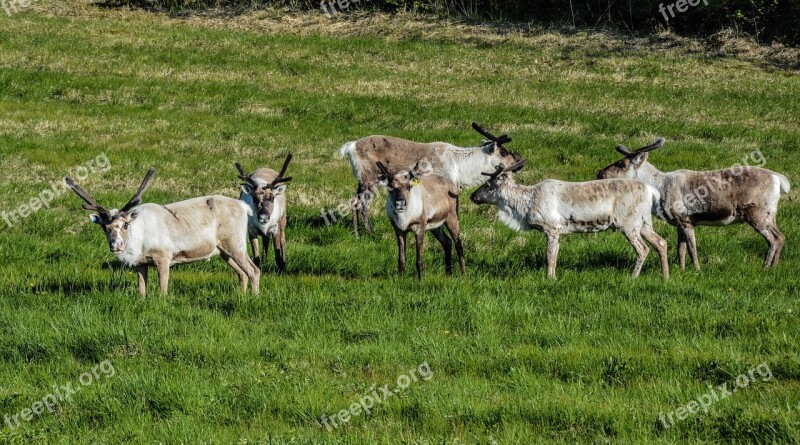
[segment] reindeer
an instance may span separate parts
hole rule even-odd
[[[239,179],[246,181],[241,186],[241,193],[239,199],[245,202],[251,209],[253,215],[249,218],[248,229],[248,235],[253,252],[254,262],[260,267],[261,261],[258,243],[258,235],[262,237],[265,259],[268,253],[270,237],[273,237],[276,264],[280,272],[284,273],[286,269],[285,230],[287,220],[286,215],[286,183],[292,180],[292,177],[283,177],[293,155],[289,152],[279,173],[269,168],[261,168],[248,175],[239,163],[234,164],[239,172]]]
[[[659,253],[663,278],[668,280],[669,274],[666,242],[653,230],[651,210],[660,197],[656,189],[639,181],[622,179],[610,181],[596,181],[576,183],[549,179],[532,186],[516,185],[511,173],[522,168],[526,162],[522,160],[507,168],[500,164],[494,172],[482,173],[490,178],[471,195],[470,199],[477,204],[492,204],[498,208],[500,220],[513,230],[526,231],[534,229],[544,232],[547,237],[547,278],[555,278],[560,235],[568,233],[605,231],[610,228],[618,229],[627,239],[637,254],[637,258],[632,274],[634,278],[638,277],[649,251],[642,238],[646,239]]]
[[[482,181],[481,172],[494,168],[503,161],[508,165],[519,159],[516,155],[503,146],[512,140],[506,135],[496,137],[473,122],[472,127],[487,139],[481,146],[464,148],[442,142],[421,143],[388,136],[370,136],[354,141],[346,142],[338,152],[349,159],[353,173],[358,182],[356,197],[351,201],[355,234],[358,235],[358,219],[360,214],[365,228],[369,234],[373,232],[369,217],[369,206],[371,200],[377,192],[378,178],[382,173],[376,167],[378,160],[388,168],[390,172],[395,173],[422,160],[428,161],[432,167],[432,173],[441,175],[455,183],[459,190],[476,185]]]
[[[412,230],[416,237],[416,264],[418,279],[422,280],[424,271],[423,252],[425,231],[431,230],[444,249],[446,274],[452,275],[452,242],[443,228],[446,227],[455,244],[455,248],[458,256],[461,273],[465,274],[465,262],[458,218],[458,189],[452,181],[440,175],[431,175],[429,164],[424,169],[420,162],[409,170],[392,175],[386,166],[377,160],[376,165],[381,173],[379,179],[389,190],[386,205],[386,211],[394,229],[398,245],[398,269],[400,274],[405,273],[406,259],[406,234]]]
[[[141,298],[146,297],[148,266],[156,266],[162,296],[167,294],[170,266],[207,259],[219,254],[239,275],[242,290],[246,291],[249,278],[253,294],[258,294],[260,273],[247,254],[246,240],[248,219],[251,213],[249,208],[240,201],[222,196],[206,196],[173,203],[165,206],[151,203],[141,204],[141,196],[148,187],[156,169],[151,167],[136,193],[121,209],[106,209],[100,205],[69,176],[64,180],[84,202],[82,208],[99,213],[90,215],[90,220],[104,229],[111,252],[125,265],[136,268],[138,275],[138,287]]]
[[[768,246],[763,268],[777,266],[785,238],[777,226],[776,219],[780,194],[790,192],[790,183],[784,175],[759,167],[743,166],[711,171],[680,170],[669,172],[662,172],[648,162],[648,152],[660,148],[664,143],[664,138],[659,138],[653,143],[632,152],[621,144],[615,148],[623,155],[622,159],[597,172],[597,179],[614,178],[628,178],[637,179],[657,188],[661,195],[657,212],[659,217],[670,224],[676,226],[678,231],[678,257],[681,269],[685,269],[685,259],[687,248],[696,270],[700,270],[694,230],[696,225],[724,226],[745,221],[766,239]]]

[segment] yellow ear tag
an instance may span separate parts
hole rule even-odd
[[[412,179],[411,184],[412,187],[419,185],[420,181],[420,179],[416,178],[414,179]]]

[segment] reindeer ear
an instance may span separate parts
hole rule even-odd
[[[285,193],[286,187],[286,185],[285,184],[281,184],[273,188],[273,192],[276,194],[281,194]]]
[[[240,187],[243,193],[247,194],[251,194],[253,190],[252,187],[248,184],[242,184]]]
[[[97,214],[91,214],[90,213],[89,218],[92,223],[99,224],[101,225],[102,223],[102,218]]]
[[[637,154],[631,158],[631,163],[638,168],[641,164],[647,160],[648,156],[648,152],[643,152]]]
[[[492,154],[495,152],[497,145],[495,142],[489,141],[485,141],[485,144],[486,150],[488,154]]]

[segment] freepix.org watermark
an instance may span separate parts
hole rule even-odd
[[[730,184],[745,172],[745,167],[762,167],[767,163],[767,159],[761,151],[757,148],[744,156],[741,163],[736,163],[730,167],[732,175],[727,180],[720,176],[707,175],[706,184],[700,184],[693,189],[691,193],[684,194],[682,201],[676,201],[671,209],[669,208],[665,209],[660,206],[657,212],[660,218],[668,220],[672,218],[673,214],[678,215],[686,213],[688,208],[692,208],[698,203],[705,205],[708,198],[719,192],[727,189],[733,185]]]
[[[10,16],[23,10],[29,8],[31,4],[30,0],[0,0],[0,5],[7,15]]]
[[[665,7],[663,3],[659,3],[659,12],[661,12],[663,16],[665,21],[669,21],[670,18],[676,18],[675,9],[679,13],[683,13],[687,11],[690,6],[693,7],[698,6],[701,2],[706,6],[708,6],[708,0],[677,0],[676,2],[669,4]],[[669,11],[670,16],[667,15],[667,11]]]
[[[320,8],[327,18],[331,18],[339,12],[347,10],[351,5],[361,3],[366,3],[371,0],[324,0],[320,2]]]
[[[710,391],[668,413],[660,412],[658,417],[661,422],[664,429],[668,429],[675,425],[676,420],[681,421],[686,419],[691,415],[697,415],[700,411],[707,413],[710,406],[731,396],[740,389],[747,388],[749,384],[756,382],[758,380],[765,382],[771,380],[773,376],[771,371],[767,363],[762,363],[752,368],[747,372],[736,377],[730,386],[728,382],[722,384],[715,387],[708,385]]]
[[[21,426],[21,421],[28,422],[41,415],[46,411],[53,413],[56,407],[62,403],[71,401],[73,395],[80,391],[82,387],[89,386],[96,382],[102,377],[106,379],[113,377],[116,373],[111,360],[105,360],[90,369],[82,373],[78,378],[79,385],[75,385],[73,381],[62,385],[54,384],[52,387],[53,391],[40,399],[33,402],[29,408],[25,408],[18,412],[13,414],[4,414],[4,422],[12,431]]]
[[[400,394],[414,382],[417,382],[419,378],[426,381],[433,379],[433,372],[426,361],[407,373],[398,376],[395,387],[391,389],[389,383],[379,388],[374,385],[369,389],[368,394],[360,397],[358,401],[351,404],[347,409],[343,409],[332,416],[322,415],[320,422],[330,432],[348,422],[353,418],[358,416],[363,412],[368,415],[376,404],[382,403],[391,397]]]
[[[43,208],[49,208],[52,201],[61,196],[70,189],[63,179],[64,174],[60,179],[50,181],[49,188],[46,188],[37,195],[26,202],[19,205],[14,209],[10,211],[0,211],[0,218],[4,221],[8,228],[12,228],[36,212]],[[98,172],[107,172],[111,167],[111,163],[105,154],[102,153],[82,165],[71,168],[67,176],[71,176],[79,181],[83,181],[89,176]]]

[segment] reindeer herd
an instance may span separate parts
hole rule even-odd
[[[663,279],[670,277],[666,241],[653,230],[653,214],[678,228],[678,262],[684,270],[687,249],[695,268],[699,269],[694,227],[698,225],[723,226],[746,221],[769,243],[763,268],[777,266],[785,238],[775,223],[780,195],[791,190],[786,176],[759,167],[743,166],[703,172],[684,170],[663,173],[647,161],[649,153],[665,144],[661,137],[652,144],[632,151],[619,144],[616,148],[624,158],[597,172],[597,181],[569,182],[550,179],[528,186],[515,183],[514,176],[527,163],[504,146],[512,140],[506,135],[496,137],[473,122],[473,128],[485,138],[481,146],[461,147],[442,142],[421,143],[388,136],[371,136],[344,144],[338,152],[348,159],[359,186],[351,202],[355,235],[362,224],[368,233],[373,231],[369,216],[369,204],[381,185],[388,190],[385,210],[397,237],[399,273],[404,273],[406,264],[406,238],[409,231],[415,235],[417,276],[422,280],[424,272],[423,251],[425,232],[430,230],[444,249],[446,274],[452,274],[452,249],[454,245],[462,275],[466,270],[459,218],[459,191],[480,185],[470,196],[471,202],[496,206],[500,222],[517,231],[541,230],[546,236],[547,277],[555,278],[560,235],[593,232],[616,229],[628,240],[637,255],[632,277],[639,275],[651,246],[658,252]],[[242,184],[239,200],[215,194],[164,205],[140,202],[156,171],[151,167],[135,194],[121,209],[105,209],[68,176],[65,181],[83,201],[83,208],[94,212],[89,219],[103,228],[111,252],[124,264],[137,269],[139,294],[145,296],[149,267],[156,267],[161,293],[167,294],[170,266],[220,256],[237,272],[242,290],[258,294],[262,256],[257,239],[262,239],[264,259],[272,241],[277,268],[283,273],[286,268],[286,187],[291,178],[285,175],[293,155],[288,154],[279,173],[266,167],[247,173],[240,163],[235,164]],[[252,260],[247,252],[248,239],[254,256]]]

